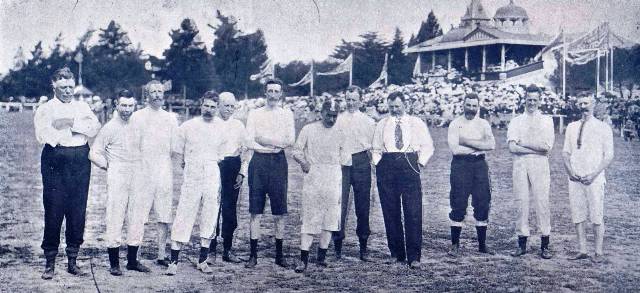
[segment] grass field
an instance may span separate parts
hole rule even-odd
[[[551,157],[551,198],[552,230],[551,245],[556,257],[548,261],[538,258],[539,237],[530,237],[530,254],[520,258],[513,258],[508,255],[516,246],[515,225],[515,202],[511,189],[511,160],[504,141],[505,131],[496,131],[497,149],[488,156],[492,181],[493,195],[488,242],[498,253],[492,257],[476,253],[475,229],[469,220],[462,233],[462,257],[451,259],[445,255],[449,243],[448,204],[450,155],[446,143],[446,129],[431,129],[437,151],[423,172],[423,266],[420,271],[387,263],[389,259],[381,211],[376,194],[372,208],[370,248],[373,263],[362,263],[357,260],[357,243],[353,221],[349,221],[344,253],[348,257],[337,263],[330,249],[328,259],[331,267],[321,270],[312,264],[303,276],[273,265],[274,248],[271,222],[267,216],[263,224],[266,232],[260,243],[258,266],[251,270],[244,269],[243,264],[218,263],[213,267],[215,275],[206,276],[198,272],[192,263],[197,257],[197,237],[193,237],[191,245],[185,247],[177,276],[164,276],[164,270],[148,261],[155,258],[155,232],[152,225],[148,225],[142,257],[153,270],[150,274],[125,271],[121,278],[108,275],[108,263],[103,239],[106,190],[104,172],[94,167],[90,187],[85,240],[79,262],[88,275],[77,278],[66,273],[66,261],[61,247],[54,279],[46,282],[39,278],[45,263],[40,246],[43,228],[42,186],[39,168],[40,147],[35,140],[31,112],[19,113],[0,112],[0,269],[0,291],[15,292],[63,291],[90,292],[99,290],[103,292],[174,291],[392,291],[406,290],[410,291],[551,292],[596,292],[637,291],[640,280],[640,193],[640,142],[626,143],[615,137],[616,159],[607,171],[608,182],[605,201],[605,252],[607,260],[599,265],[589,261],[570,262],[565,259],[575,251],[575,235],[569,212],[566,176],[562,167],[560,150],[564,138],[558,135]],[[287,219],[285,249],[291,263],[298,257],[300,215],[301,170],[290,159],[289,214]],[[248,254],[248,204],[245,184],[239,203],[239,224],[234,245],[238,256],[245,258]],[[176,199],[181,179],[180,171],[174,181]],[[593,236],[589,230],[588,237],[592,254]],[[315,249],[311,254],[311,261],[315,261]],[[535,225],[533,214],[530,221]]]

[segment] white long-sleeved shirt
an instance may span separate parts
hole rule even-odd
[[[97,118],[86,103],[73,100],[65,104],[56,97],[37,108],[35,115],[34,120],[36,138],[40,144],[48,144],[54,147],[58,145],[67,147],[80,146],[86,144],[88,139],[95,136],[98,132],[101,125]],[[53,127],[53,121],[63,118],[73,119],[73,127],[59,130]]]
[[[582,131],[581,146],[579,149],[577,144],[579,136],[580,127],[583,121],[581,120],[570,123],[567,127],[565,134],[565,139],[563,148],[563,152],[570,154],[570,162],[572,167],[578,176],[584,176],[595,171],[603,160],[608,157],[612,159],[614,155],[613,140],[613,136],[612,131],[609,125],[593,117],[586,121]],[[604,170],[598,175],[604,177]]]
[[[418,163],[424,166],[433,154],[434,150],[433,142],[426,124],[420,119],[416,117],[408,115],[403,115],[399,117],[389,116],[378,122],[375,131],[372,146],[372,162],[377,165],[381,158],[383,153],[388,152],[418,152]],[[397,122],[400,122],[400,127],[402,134],[403,147],[397,150],[395,139],[395,131]]]
[[[480,151],[470,147],[464,146],[459,144],[460,136],[469,139],[481,139],[487,136],[491,141],[495,141],[490,124],[485,120],[476,116],[472,120],[468,120],[465,116],[459,116],[450,123],[448,130],[448,141],[449,147],[453,155],[471,155],[469,154],[478,155],[485,154],[485,151]]]
[[[351,153],[346,152],[345,146],[346,144],[346,136],[342,129],[335,126],[328,128],[323,125],[321,121],[306,125],[303,127],[294,146],[294,155],[298,158],[304,158],[310,165],[344,165],[351,161]]]
[[[224,157],[221,157],[222,147],[224,144],[220,130],[216,125],[216,121],[207,122],[200,116],[189,120],[183,123],[177,130],[173,146],[173,151],[183,155],[185,164],[193,166],[200,166],[204,168],[214,165]]]
[[[341,128],[344,132],[346,136],[346,140],[345,151],[351,154],[359,153],[359,152],[371,150],[372,146],[373,137],[376,127],[375,121],[367,115],[361,112],[357,111],[353,113],[346,111],[338,115],[335,127]]]
[[[285,148],[293,145],[295,141],[295,128],[293,112],[289,110],[278,107],[273,108],[263,107],[249,112],[246,128],[247,132],[247,147],[252,150],[261,153],[278,153],[284,149],[280,147],[276,147],[264,146],[256,142],[256,137],[266,137],[276,142]]]
[[[130,123],[134,126],[135,132],[138,136],[141,159],[148,163],[152,163],[164,161],[170,163],[172,147],[172,140],[175,138],[178,127],[178,122],[175,115],[162,109],[156,110],[147,107],[133,113],[130,119]]]
[[[214,119],[215,126],[220,130],[220,134],[223,138],[224,143],[221,148],[221,156],[224,157],[233,156],[237,156],[241,155],[246,147],[246,143],[247,135],[246,129],[243,123],[237,119],[231,118],[225,120],[221,118],[216,116]]]
[[[507,144],[511,141],[518,142],[516,141],[525,139],[543,143],[550,149],[553,147],[555,139],[554,126],[552,118],[550,116],[544,115],[539,111],[537,111],[533,114],[524,113],[513,118],[509,124],[507,134]]]
[[[132,163],[140,161],[139,147],[137,137],[135,130],[128,121],[125,121],[116,113],[112,119],[104,125],[94,140],[89,156],[90,160],[99,167],[106,168],[114,163]]]

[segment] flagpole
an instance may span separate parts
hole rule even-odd
[[[385,68],[384,68],[386,72],[385,83],[385,88],[388,84],[388,78],[389,80],[388,75],[388,53],[385,53]]]
[[[613,78],[614,74],[613,67],[614,69],[613,61],[614,49],[616,48],[611,47],[610,50],[610,91],[613,91],[614,84],[613,83]]]
[[[609,53],[608,49],[607,49],[604,56],[605,58],[605,92],[607,92],[609,88],[609,58],[608,53]]]
[[[598,48],[597,52],[596,65],[596,90],[595,92],[597,98],[599,91],[600,72],[600,51]]]
[[[313,58],[311,62],[310,75],[310,97],[314,97],[314,62]]]
[[[562,68],[562,95],[566,102],[566,60],[567,52],[566,33],[565,35],[563,31],[563,49]]]
[[[349,73],[349,86],[352,86],[353,76],[353,67],[355,56],[355,50],[352,50],[351,58],[352,56],[351,63],[351,67]]]

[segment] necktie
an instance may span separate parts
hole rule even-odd
[[[401,123],[400,119],[398,119],[395,129],[395,145],[398,150],[401,150],[403,147],[404,146],[403,141],[402,131],[401,127]]]
[[[586,120],[582,120],[581,123],[579,130],[578,138],[577,143],[577,148],[580,149],[582,145],[582,140],[583,130],[586,123]]]

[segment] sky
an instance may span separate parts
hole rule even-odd
[[[246,32],[252,32],[259,28],[264,31],[270,58],[277,62],[287,62],[293,60],[324,60],[343,39],[349,41],[358,39],[358,35],[368,31],[378,31],[389,43],[397,26],[402,31],[406,42],[412,33],[416,35],[421,23],[432,9],[445,32],[453,25],[457,26],[470,0],[288,0],[79,0],[0,0],[0,73],[6,73],[11,67],[18,48],[22,47],[27,56],[38,41],[42,40],[45,47],[52,47],[57,34],[62,33],[64,45],[70,48],[76,47],[80,36],[89,28],[105,28],[111,20],[117,21],[128,34],[134,45],[140,44],[145,53],[160,57],[171,42],[168,31],[178,28],[181,20],[188,17],[194,19],[208,48],[212,47],[214,36],[209,24],[217,26],[216,11],[237,17],[239,28]],[[516,4],[526,9],[531,20],[531,32],[555,35],[563,24],[568,33],[585,32],[594,28],[603,21],[608,21],[615,32],[634,41],[640,41],[640,0],[514,0]],[[498,8],[508,4],[510,0],[481,0],[485,9],[491,18]]]

